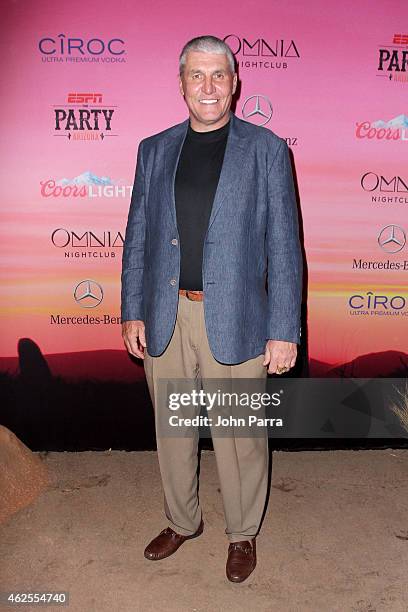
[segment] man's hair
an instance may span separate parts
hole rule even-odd
[[[196,37],[187,42],[184,46],[179,57],[179,75],[183,73],[186,62],[186,56],[189,51],[195,51],[208,53],[223,54],[227,55],[228,62],[232,73],[235,73],[235,62],[233,54],[230,48],[223,40],[211,35],[202,36]]]

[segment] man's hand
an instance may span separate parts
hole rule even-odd
[[[278,373],[276,374],[281,374],[294,366],[297,358],[297,344],[295,343],[270,339],[267,343],[265,349],[265,358],[263,364],[264,366],[269,364],[268,371],[269,374]]]
[[[129,353],[138,358],[145,359],[144,351],[146,347],[145,332],[145,326],[143,321],[139,320],[133,321],[126,321],[122,323],[122,336],[126,347]]]

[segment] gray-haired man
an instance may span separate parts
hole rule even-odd
[[[293,179],[286,142],[269,130],[241,121],[230,110],[232,97],[238,87],[232,50],[221,40],[210,35],[189,40],[180,54],[179,88],[189,110],[188,119],[140,142],[135,180],[126,232],[122,276],[122,333],[126,347],[131,354],[143,359],[157,425],[163,406],[159,405],[158,380],[165,378],[217,379],[266,378],[267,373],[283,373],[295,365],[300,334],[302,263]],[[259,437],[212,437],[221,487],[229,543],[226,572],[230,581],[243,582],[256,566],[256,537],[266,501],[268,462],[267,435]],[[197,494],[197,455],[198,435],[185,438],[157,436],[158,456],[164,492],[165,511],[169,524],[146,548],[145,557],[152,560],[162,559],[174,553],[182,543],[201,534],[203,530],[202,513]]]

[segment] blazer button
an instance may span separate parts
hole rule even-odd
[[[176,279],[172,279],[171,278],[170,283],[172,286],[176,285],[177,280]]]
[[[175,238],[171,240],[171,244],[176,246],[178,244],[178,240]]]

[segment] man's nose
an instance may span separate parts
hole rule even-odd
[[[204,81],[203,88],[204,93],[209,94],[211,94],[214,90],[214,85],[213,80],[211,75],[207,75],[209,76],[206,76]]]

